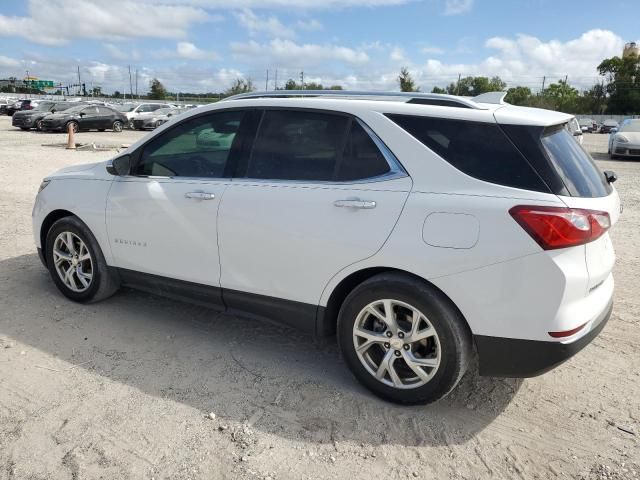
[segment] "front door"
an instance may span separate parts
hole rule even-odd
[[[219,289],[220,269],[217,238],[216,218],[219,205],[229,182],[225,177],[231,161],[233,144],[243,116],[243,111],[209,113],[186,119],[157,136],[132,154],[132,171],[130,176],[118,177],[113,183],[107,202],[107,227],[115,265],[131,278],[142,280],[144,276],[158,284],[171,285],[177,289],[189,288],[205,297],[205,303],[222,303]]]
[[[219,212],[219,231],[223,296],[228,307],[271,317],[310,330],[315,327],[315,311],[324,288],[333,276],[348,265],[374,255],[382,246],[396,223],[412,185],[411,179],[405,174],[392,155],[369,129],[357,119],[344,115],[298,110],[265,110],[243,178],[234,178],[226,190]]]

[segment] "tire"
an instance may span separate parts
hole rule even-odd
[[[79,129],[79,126],[77,122],[75,121],[69,121],[65,126],[64,131],[65,133],[68,132],[69,126],[70,124],[72,128],[74,133],[78,133]]]
[[[456,307],[444,294],[419,279],[399,273],[384,273],[373,277],[359,285],[347,296],[339,312],[337,329],[339,346],[343,357],[353,374],[364,386],[383,399],[400,404],[427,404],[443,398],[456,386],[466,371],[472,356],[472,337],[466,322]],[[400,322],[396,324],[399,328],[395,333],[375,315],[367,313],[371,307],[380,312],[392,301],[392,310]],[[360,329],[374,334],[375,340],[360,355],[356,350],[356,344],[362,348],[369,339],[354,335],[354,327],[357,323]],[[375,377],[383,358],[388,359],[400,383],[396,383],[389,369],[385,369],[381,379]],[[427,337],[411,343],[412,322],[408,322],[408,318],[418,318],[418,335]],[[416,366],[423,373],[416,374]],[[423,362],[423,366],[417,366],[416,362]],[[417,312],[418,317],[412,316],[412,312]],[[415,367],[409,367],[410,361]]]
[[[106,130],[104,129],[98,129],[99,132],[103,132]]]
[[[19,128],[23,131],[28,131],[31,129],[28,127],[21,127]]]
[[[80,303],[91,303],[103,300],[111,296],[118,290],[120,283],[116,275],[109,270],[101,250],[95,238],[89,229],[81,220],[74,216],[69,216],[56,221],[47,232],[45,247],[45,256],[47,263],[47,267],[54,282],[58,288],[67,298]],[[75,290],[63,279],[64,271],[71,272],[68,281],[75,285]],[[63,257],[70,257],[70,260],[59,260]],[[75,251],[77,259],[71,260]],[[69,239],[74,248],[69,248]],[[61,253],[54,254],[54,248]],[[91,278],[87,279],[88,274]]]
[[[36,130],[39,131],[43,131],[43,122],[42,120],[38,120],[36,123]]]
[[[118,133],[122,132],[123,128],[123,124],[121,121],[117,120],[115,121],[114,121],[112,125],[112,129],[113,131]]]

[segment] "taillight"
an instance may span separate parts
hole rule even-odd
[[[545,250],[564,248],[584,244],[595,240],[604,234],[611,227],[610,218],[608,212],[562,207],[534,206],[516,206],[509,210],[510,214],[533,239]]]

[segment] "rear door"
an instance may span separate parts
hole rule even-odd
[[[331,278],[343,268],[376,253],[390,234],[400,214],[412,184],[391,153],[363,123],[349,116],[319,111],[274,109],[263,112],[254,144],[243,153],[240,165],[240,178],[234,178],[226,191],[219,210],[218,223],[223,294],[226,306],[266,316],[277,316],[282,321],[313,329],[316,310],[322,291]]]

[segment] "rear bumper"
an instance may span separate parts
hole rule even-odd
[[[549,371],[563,363],[577,353],[592,341],[601,331],[609,320],[613,306],[613,301],[609,301],[608,305],[600,315],[592,322],[590,331],[571,343],[565,343],[518,339],[505,338],[477,335],[473,336],[478,350],[480,375],[487,376],[524,378],[540,375]]]

